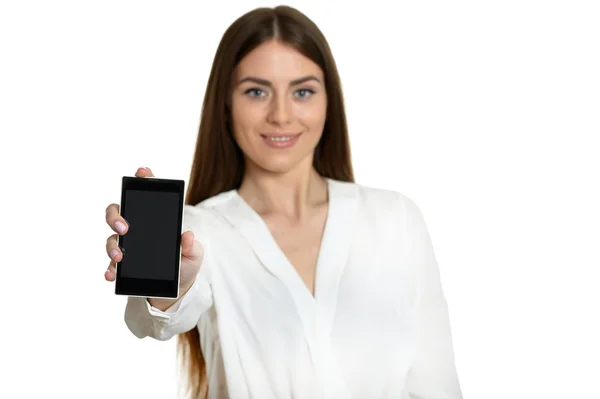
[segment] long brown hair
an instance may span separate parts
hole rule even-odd
[[[232,134],[230,123],[229,101],[231,81],[235,67],[245,55],[264,42],[275,39],[290,46],[320,66],[324,74],[327,97],[327,111],[323,134],[314,154],[314,167],[320,175],[341,181],[354,182],[345,110],[339,74],[327,41],[315,23],[296,9],[286,6],[280,6],[273,8],[257,8],[241,16],[225,32],[217,49],[210,74],[203,103],[198,136],[186,196],[186,204],[193,205],[222,192],[239,188],[244,174],[244,157]],[[200,348],[199,330],[195,328],[190,331],[180,335],[178,345],[193,398],[207,397],[208,385],[206,377],[206,364]]]

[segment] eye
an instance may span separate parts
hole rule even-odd
[[[301,89],[296,92],[296,93],[300,93],[304,92],[309,94],[299,96],[301,99],[305,99],[309,97],[313,94],[315,93],[315,91],[311,89]]]
[[[265,93],[264,92],[262,89],[257,88],[251,88],[247,90],[243,93],[247,94],[259,92]],[[262,97],[259,95],[249,95],[252,97]]]

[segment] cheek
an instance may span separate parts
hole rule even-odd
[[[306,128],[310,130],[311,135],[318,136],[320,137],[326,120],[326,104],[323,102],[315,103],[308,106],[300,107],[297,113],[298,117],[306,127]]]
[[[260,124],[260,112],[253,107],[248,105],[234,106],[232,108],[232,124],[234,131],[233,130],[234,137],[242,147],[244,143],[250,141],[254,132],[255,127]]]

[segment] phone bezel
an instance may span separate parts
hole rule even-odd
[[[154,178],[142,178],[127,176],[122,177],[120,215],[127,221],[126,211],[122,205],[126,203],[127,190],[155,191],[176,193],[179,197],[177,246],[176,244],[177,260],[173,266],[174,280],[161,280],[121,277],[121,261],[116,264],[115,294],[134,297],[155,298],[163,298],[174,299],[179,297],[179,288],[181,261],[181,237],[183,226],[184,193],[185,183],[183,180]],[[124,249],[124,259],[127,255],[126,240],[127,234],[123,236],[119,235],[117,240],[120,248]]]

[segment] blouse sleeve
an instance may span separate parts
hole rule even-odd
[[[416,335],[417,345],[415,357],[408,374],[407,387],[410,399],[463,399],[455,365],[451,330],[447,303],[442,289],[439,269],[434,252],[431,239],[423,216],[418,206],[410,199],[406,197],[408,235],[410,242],[408,258],[413,268],[414,285],[415,289],[414,307],[416,324]]]
[[[210,281],[210,253],[207,235],[201,229],[201,217],[193,206],[186,205],[184,215],[184,231],[192,229],[196,240],[202,243],[204,247],[204,257],[198,274],[192,287],[169,308],[162,311],[150,305],[147,298],[137,297],[128,297],[124,315],[125,322],[129,330],[138,338],[150,337],[165,341],[178,334],[186,332],[196,327],[201,315],[213,305]]]

